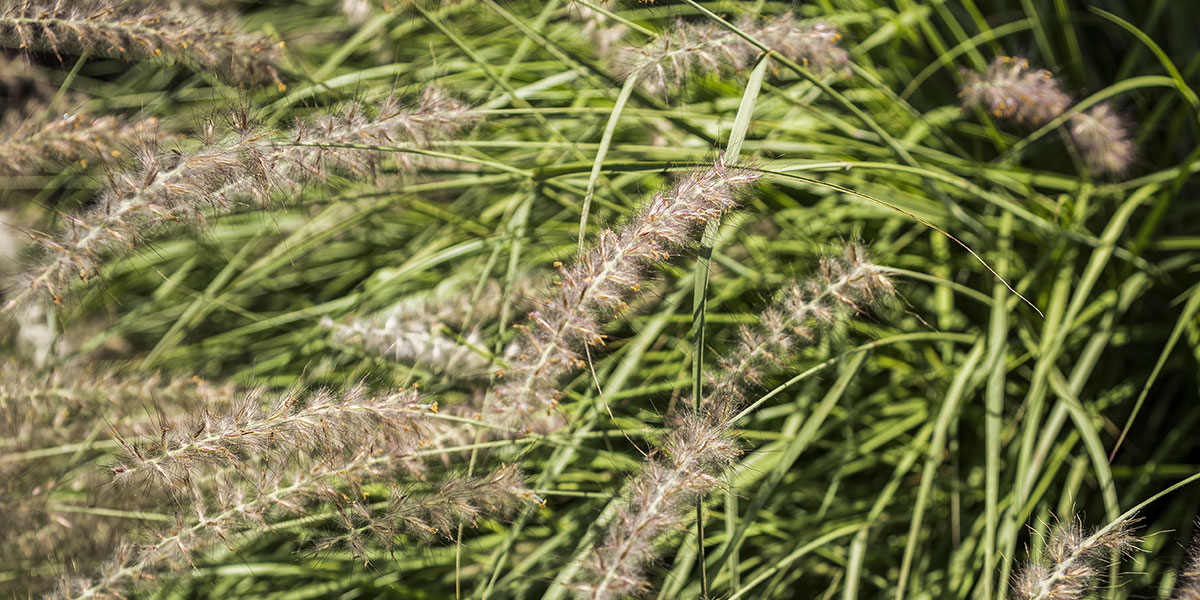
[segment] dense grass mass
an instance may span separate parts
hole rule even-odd
[[[1193,172],[1200,170],[1200,6],[1173,0],[863,0],[777,1],[423,0],[0,0],[0,223],[0,510],[0,595],[25,598],[884,598],[1200,598],[1200,551],[1189,551],[1199,511],[1200,209]]]

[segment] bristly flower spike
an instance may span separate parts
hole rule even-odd
[[[703,72],[719,75],[744,69],[761,51],[733,32],[713,22],[690,23],[679,20],[674,27],[646,45],[618,48],[615,59],[623,78],[637,77],[643,87],[652,94],[661,94],[670,89],[681,87],[692,73]],[[743,32],[789,59],[807,66],[820,73],[835,72],[849,73],[850,54],[840,47],[841,33],[832,25],[822,23],[800,28],[794,15],[788,12],[767,22],[745,17],[737,25]]]
[[[95,278],[104,258],[122,248],[134,248],[161,225],[181,221],[199,222],[208,214],[220,213],[248,203],[267,205],[284,190],[296,193],[301,187],[324,181],[331,172],[368,175],[383,156],[378,151],[311,144],[407,144],[421,148],[433,141],[453,134],[474,122],[474,112],[431,87],[415,108],[403,108],[395,98],[385,98],[378,113],[371,116],[355,105],[339,117],[325,117],[298,124],[283,140],[260,128],[242,113],[235,114],[231,126],[223,127],[209,121],[201,131],[198,148],[183,152],[146,147],[139,154],[140,167],[111,173],[109,186],[92,208],[79,215],[62,215],[66,226],[56,234],[33,236],[43,250],[43,262],[34,268],[0,312],[7,311],[35,297],[47,295],[58,304],[73,280]],[[409,170],[414,164],[401,159],[399,167]]]
[[[1062,91],[1052,73],[1043,69],[1032,69],[1025,58],[1001,56],[996,58],[983,75],[969,71],[964,73],[965,82],[959,94],[963,101],[964,108],[980,106],[996,117],[1010,119],[1036,126],[1044,124],[1062,114],[1070,104],[1070,97]]]
[[[694,230],[737,206],[737,197],[760,177],[756,173],[731,168],[718,159],[711,168],[692,172],[681,179],[671,188],[654,196],[638,214],[616,231],[604,230],[594,245],[584,251],[573,264],[559,267],[560,285],[553,295],[539,302],[540,306],[529,314],[529,322],[518,339],[502,383],[497,387],[494,411],[501,414],[503,425],[527,429],[539,415],[544,415],[556,405],[561,393],[558,389],[558,377],[583,365],[581,356],[583,347],[603,344],[603,325],[625,307],[625,299],[640,288],[643,272],[647,267],[666,261],[675,249],[691,245]]]
[[[1136,151],[1127,122],[1119,116],[1109,103],[1103,102],[1086,111],[1073,114],[1070,120],[1070,134],[1085,163],[1092,172],[1100,174],[1122,175],[1128,171],[1136,155]]]
[[[718,363],[712,386],[695,411],[689,408],[670,422],[670,432],[643,470],[631,483],[629,493],[602,543],[593,549],[585,561],[585,580],[574,585],[582,597],[594,600],[615,600],[650,588],[645,569],[656,558],[655,545],[660,536],[678,528],[695,499],[720,486],[720,478],[732,464],[739,451],[732,431],[746,392],[759,382],[760,370],[771,363],[782,364],[800,347],[815,342],[819,335],[840,319],[863,310],[893,291],[884,270],[869,261],[863,248],[851,244],[840,257],[823,260],[816,278],[787,287],[781,299],[761,315],[758,326],[743,328],[733,351]]]
[[[1139,539],[1132,534],[1132,524],[1128,519],[1114,525],[1100,529],[1089,535],[1078,521],[1063,525],[1051,538],[1044,552],[1043,560],[1027,564],[1017,576],[1013,588],[1016,597],[1022,600],[1080,600],[1090,594],[1095,580],[1107,564],[1111,551],[1126,552],[1133,548]]]
[[[88,166],[90,160],[102,163],[111,163],[129,156],[129,149],[140,145],[160,143],[167,135],[158,126],[158,119],[152,118],[131,122],[114,116],[97,116],[76,112],[62,114],[45,121],[34,118],[6,123],[5,132],[0,135],[0,174],[16,175],[36,173],[48,164],[78,161],[81,166]],[[44,111],[44,105],[34,102],[24,114],[29,115]]]
[[[13,48],[49,51],[62,60],[61,53],[76,54],[85,53],[128,60],[168,59],[196,70],[217,70],[236,83],[275,83],[282,91],[285,87],[275,66],[281,45],[262,36],[240,32],[230,18],[178,5],[167,8],[155,7],[154,3],[113,0],[8,0],[0,4],[0,45]]]

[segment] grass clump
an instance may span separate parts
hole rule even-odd
[[[1183,547],[1197,520],[1196,362],[1200,352],[1195,184],[1197,132],[1195,9],[1178,3],[833,0],[803,5],[769,2],[375,2],[20,1],[0,5],[0,100],[8,110],[0,137],[0,275],[5,276],[0,331],[0,508],[0,591],[17,597],[263,598],[912,598],[1196,597],[1196,554]]]

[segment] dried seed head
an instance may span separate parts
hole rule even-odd
[[[815,276],[811,279],[794,282],[786,287],[780,300],[761,314],[758,327],[743,327],[733,351],[719,358],[715,372],[709,375],[710,385],[706,401],[718,400],[729,404],[730,410],[735,409],[745,393],[755,386],[763,370],[783,363],[796,350],[816,342],[819,336],[838,321],[861,312],[893,294],[893,287],[885,271],[870,261],[864,248],[856,244],[849,244],[840,256],[823,259]]]
[[[206,471],[232,468],[240,471],[248,465],[292,458],[297,451],[312,451],[318,454],[334,452],[343,453],[352,448],[386,448],[389,457],[396,461],[412,455],[429,434],[425,427],[426,418],[432,411],[431,405],[421,403],[418,394],[411,390],[385,395],[371,395],[361,385],[339,393],[321,391],[306,397],[285,394],[267,404],[261,392],[249,393],[228,411],[220,414],[205,410],[187,422],[163,421],[159,434],[131,442],[117,432],[113,434],[125,453],[122,461],[110,469],[117,481],[155,482],[178,490],[184,489]]]
[[[1172,600],[1200,600],[1200,533],[1193,539],[1186,556],[1177,575],[1177,580],[1174,592],[1171,596]]]
[[[858,311],[893,289],[882,269],[869,262],[862,247],[850,245],[841,257],[823,260],[816,281],[791,286],[780,301],[763,313],[758,328],[743,327],[737,350],[721,361],[712,388],[697,410],[688,410],[670,420],[668,433],[651,460],[630,485],[629,496],[609,528],[604,542],[593,549],[585,563],[586,575],[575,587],[581,597],[599,600],[622,598],[651,589],[645,571],[656,556],[654,545],[657,539],[681,523],[694,498],[722,485],[720,478],[740,454],[732,432],[736,409],[740,407],[743,391],[756,381],[758,372],[770,363],[781,363],[794,348],[812,340],[800,331],[801,326],[812,326],[811,333],[844,315]]]
[[[72,111],[44,120],[45,104],[34,101],[25,110],[7,114],[0,137],[0,175],[30,174],[38,172],[50,164],[76,162],[82,165],[114,164],[132,155],[130,148],[162,142],[169,136],[159,128],[157,119],[151,118],[132,122],[122,118],[110,116],[97,116]]]
[[[758,24],[752,17],[743,18],[738,24],[741,29],[776,52],[819,73],[830,73],[837,72],[849,77],[850,73],[849,65],[851,61],[849,53],[839,45],[843,37],[837,26],[826,23],[818,23],[805,27],[799,25],[795,16],[791,11]]]
[[[1136,151],[1127,122],[1119,116],[1109,103],[1103,102],[1086,111],[1073,114],[1070,119],[1070,134],[1088,168],[1095,173],[1121,175],[1128,171],[1136,155]]]
[[[685,84],[689,76],[698,72],[719,76],[743,69],[755,59],[761,51],[730,30],[710,21],[691,23],[678,21],[674,27],[644,46],[618,48],[615,60],[623,78],[637,77],[647,92],[661,94]],[[739,22],[739,29],[780,54],[822,73],[835,71],[848,72],[849,54],[839,46],[842,36],[835,27],[822,23],[800,28],[794,15],[789,12],[773,19],[761,22],[749,17]]]
[[[717,218],[737,205],[737,197],[759,178],[756,173],[731,169],[718,160],[712,168],[690,173],[668,190],[654,196],[635,217],[616,231],[605,230],[593,245],[582,253],[574,264],[559,267],[560,285],[530,313],[528,325],[516,340],[515,354],[496,393],[497,400],[493,408],[505,426],[527,428],[554,408],[560,395],[557,382],[561,376],[582,366],[583,346],[603,344],[603,326],[625,307],[625,299],[639,289],[645,267],[666,261],[675,249],[693,244],[693,233],[700,226]]]
[[[210,12],[203,12],[178,4],[164,9],[149,3],[134,3],[117,0],[16,0],[6,3],[0,14],[0,46],[47,51],[62,59],[62,54],[90,53],[94,55],[133,60],[170,60],[199,71],[218,71],[235,83],[274,83],[283,89],[276,66],[281,45],[262,36],[240,32],[230,18]]]
[[[234,111],[224,123],[212,122],[203,125],[198,147],[183,151],[174,149],[163,151],[154,146],[143,147],[137,154],[138,167],[112,172],[109,187],[89,209],[78,215],[62,215],[65,226],[53,235],[35,235],[35,242],[43,248],[41,263],[20,280],[3,311],[45,294],[59,303],[77,279],[87,280],[95,277],[104,258],[124,248],[133,249],[162,226],[182,221],[199,225],[205,216],[250,204],[266,207],[284,191],[297,192],[301,187],[325,181],[330,172],[370,174],[382,158],[376,150],[296,144],[404,144],[422,148],[435,140],[459,131],[473,121],[474,113],[436,89],[429,88],[414,108],[401,108],[401,103],[389,96],[371,116],[356,105],[338,117],[325,117],[300,123],[282,139],[259,127],[244,110]],[[401,168],[411,168],[414,164],[399,158]]]
[[[628,28],[623,24],[612,22],[605,14],[585,6],[580,5],[573,7],[572,12],[578,19],[583,21],[583,27],[580,32],[581,37],[589,42],[590,46],[595,49],[597,55],[604,56],[610,54],[614,45],[626,35]]]
[[[609,527],[604,541],[594,549],[584,563],[588,579],[573,586],[581,597],[597,600],[613,600],[651,589],[644,570],[658,556],[653,544],[664,534],[679,527],[692,507],[694,498],[722,485],[719,478],[740,453],[728,429],[702,412],[682,415],[662,445],[663,455],[650,461],[630,484],[629,494]]]
[[[1033,70],[1025,58],[1000,56],[996,58],[983,75],[969,71],[964,73],[965,83],[959,94],[963,101],[964,108],[979,106],[987,110],[996,117],[1010,119],[1036,126],[1044,124],[1063,113],[1070,104],[1070,97],[1060,90],[1058,82],[1048,70]]]
[[[1107,564],[1111,551],[1126,552],[1133,548],[1139,539],[1132,534],[1132,522],[1128,520],[1087,534],[1078,519],[1061,526],[1051,537],[1041,561],[1028,563],[1016,576],[1013,591],[1020,600],[1079,600],[1089,594],[1097,578]]]

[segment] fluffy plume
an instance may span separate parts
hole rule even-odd
[[[719,75],[744,68],[758,55],[759,49],[723,27],[713,22],[691,23],[681,21],[657,39],[641,47],[624,47],[617,50],[616,61],[624,78],[637,77],[648,92],[658,94],[684,84],[688,76],[695,72],[707,72]],[[774,19],[762,22],[747,18],[738,23],[740,29],[782,55],[822,72],[847,69],[850,55],[839,46],[841,35],[835,27],[822,23],[805,28],[799,27],[793,13],[786,13]]]
[[[67,113],[44,120],[36,113],[45,112],[44,104],[34,103],[24,111],[6,114],[0,135],[0,175],[30,174],[41,170],[49,164],[81,161],[84,167],[91,160],[111,162],[130,155],[129,148],[161,142],[166,135],[159,129],[157,119],[152,118],[131,122],[115,116],[97,116],[79,112]],[[11,116],[15,114],[23,114],[23,118]]]
[[[236,396],[236,388],[229,385],[214,385],[197,378],[170,378],[155,374],[124,377],[83,368],[64,367],[40,372],[9,360],[0,362],[0,369],[5,375],[0,381],[0,446],[6,454],[21,450],[58,445],[81,438],[99,422],[120,423],[141,432],[149,414],[177,412],[198,404],[219,407],[229,406]]]
[[[793,13],[787,12],[775,18],[759,23],[750,17],[745,17],[739,21],[738,26],[771,49],[792,60],[821,73],[840,72],[845,75],[849,75],[850,54],[839,45],[843,36],[836,26],[825,23],[819,23],[806,27],[801,27]]]
[[[996,117],[1010,119],[1036,126],[1044,124],[1063,113],[1070,104],[1070,97],[1060,90],[1059,84],[1050,71],[1031,69],[1027,59],[1002,56],[996,58],[983,75],[969,71],[964,73],[965,83],[959,94],[965,108],[979,106],[987,110]]]
[[[581,354],[584,345],[599,346],[604,342],[603,325],[625,306],[625,299],[640,289],[644,270],[651,265],[667,261],[672,250],[693,243],[692,234],[698,226],[717,218],[737,205],[737,196],[759,178],[756,173],[731,169],[719,161],[712,168],[690,173],[669,189],[656,195],[639,213],[617,231],[607,230],[569,266],[559,265],[560,288],[530,313],[528,325],[523,326],[502,384],[496,389],[497,401],[493,409],[501,415],[505,425],[526,428],[536,417],[553,409],[559,400],[558,380],[562,375],[583,365]]]
[[[227,129],[211,121],[204,126],[197,148],[185,152],[145,150],[140,154],[140,167],[112,174],[111,184],[91,209],[79,215],[64,215],[65,227],[55,235],[33,235],[44,251],[42,263],[31,271],[3,309],[7,311],[32,298],[46,294],[58,304],[74,278],[86,280],[95,277],[102,260],[113,251],[134,246],[160,226],[179,221],[199,221],[205,213],[223,212],[250,202],[265,206],[281,191],[297,192],[302,186],[322,182],[331,171],[364,175],[370,172],[383,157],[377,151],[296,144],[406,144],[420,146],[457,131],[472,121],[471,111],[433,88],[426,91],[417,107],[404,110],[396,99],[389,97],[372,117],[355,105],[339,117],[324,117],[300,124],[283,138],[260,128],[244,113],[236,113]],[[401,158],[401,167],[412,166]]]
[[[107,509],[137,511],[168,500],[162,491],[150,486],[129,494],[118,493],[106,484],[111,479],[97,464],[109,449],[102,432],[106,423],[145,435],[156,432],[155,413],[179,413],[199,404],[221,407],[237,396],[232,386],[213,386],[199,380],[162,378],[151,374],[127,378],[66,367],[40,373],[11,360],[0,363],[0,470],[0,511],[9,516],[0,525],[0,561],[16,572],[27,570],[29,576],[0,582],[0,593],[23,597],[53,587],[53,573],[37,569],[50,555],[84,570],[100,567],[100,561],[115,549],[134,521],[107,517],[89,510],[98,503]]]
[[[349,23],[356,26],[365,23],[371,14],[373,9],[372,4],[370,0],[341,0],[340,5],[340,9],[346,17]]]
[[[1070,134],[1088,168],[1095,173],[1121,175],[1128,171],[1136,155],[1136,151],[1128,125],[1107,102],[1101,103],[1086,111],[1071,115],[1070,123]]]
[[[232,20],[210,12],[201,12],[178,5],[168,8],[160,8],[148,3],[113,0],[5,0],[0,7],[0,46],[47,51],[56,55],[88,53],[128,60],[167,59],[195,70],[216,70],[224,73],[234,82],[255,84],[273,81],[283,90],[276,67],[280,45],[258,35],[240,32]]]
[[[160,435],[132,443],[114,431],[115,437],[125,452],[122,462],[110,468],[119,481],[153,481],[183,489],[204,469],[232,467],[240,470],[246,465],[259,463],[279,455],[287,456],[297,451],[309,451],[319,455],[324,450],[364,446],[386,447],[388,457],[398,460],[412,455],[419,445],[429,442],[422,426],[426,415],[437,412],[437,404],[422,404],[415,390],[374,396],[358,385],[340,393],[321,391],[304,398],[287,393],[267,405],[259,392],[248,394],[227,412],[218,415],[205,410],[190,423],[162,423]]]
[[[1089,595],[1096,579],[1108,563],[1110,552],[1114,550],[1124,552],[1132,549],[1138,540],[1132,533],[1131,524],[1127,521],[1095,531],[1089,535],[1077,520],[1063,526],[1050,538],[1041,561],[1028,563],[1017,576],[1014,586],[1014,595],[1021,600],[1077,600]]]
[[[331,454],[284,469],[255,469],[233,475],[226,472],[210,482],[215,491],[211,494],[193,493],[189,516],[178,515],[173,527],[152,533],[151,541],[142,545],[125,545],[96,577],[65,579],[59,593],[62,598],[120,597],[133,580],[164,569],[191,566],[197,553],[278,518],[303,512],[314,504],[331,504],[347,529],[345,534],[323,544],[327,547],[334,543],[359,552],[370,538],[390,547],[399,533],[416,533],[419,537],[447,532],[461,524],[470,524],[482,516],[503,516],[523,502],[540,500],[521,486],[522,476],[514,467],[504,467],[488,475],[474,478],[456,477],[434,485],[393,493],[381,509],[374,506],[375,500],[359,485],[365,480],[381,480],[390,474],[388,457],[365,450],[342,455]]]
[[[870,262],[863,249],[852,244],[840,258],[823,260],[814,280],[789,286],[781,299],[761,315],[758,326],[742,328],[735,350],[719,361],[709,394],[703,398],[698,411],[690,408],[675,418],[668,435],[642,472],[631,482],[628,496],[614,521],[610,523],[605,540],[591,552],[585,563],[586,579],[575,586],[581,596],[595,600],[620,599],[650,588],[644,570],[656,557],[655,544],[662,535],[678,528],[695,498],[720,486],[720,478],[739,453],[732,431],[735,414],[747,390],[758,382],[760,369],[769,364],[783,364],[797,349],[816,340],[818,335],[839,319],[858,312],[893,290],[882,269]]]
[[[644,578],[644,569],[659,555],[654,544],[663,533],[677,529],[684,522],[685,514],[694,504],[694,499],[721,485],[719,475],[725,471],[739,454],[738,447],[727,429],[701,414],[689,414],[680,419],[663,443],[662,448],[630,485],[629,496],[610,525],[604,541],[591,553],[584,566],[594,581],[576,584],[580,596],[600,600],[614,600],[647,590],[651,586]]]
[[[322,518],[334,518],[343,526],[341,532],[318,543],[316,551],[336,545],[364,557],[371,544],[393,549],[402,534],[422,538],[447,537],[460,525],[473,525],[479,518],[504,516],[524,503],[542,501],[522,486],[523,475],[512,465],[475,477],[452,475],[430,482],[423,473],[413,476],[422,446],[441,444],[438,428],[426,425],[436,420],[437,404],[423,404],[415,390],[373,395],[359,385],[338,393],[325,391],[303,396],[287,394],[267,403],[260,392],[242,396],[221,414],[203,408],[188,424],[162,418],[155,434],[132,442],[113,432],[125,456],[109,469],[117,480],[141,484],[116,490],[156,490],[167,493],[177,519],[168,529],[149,531],[146,544],[125,544],[99,576],[63,581],[62,595],[71,599],[120,595],[133,580],[165,569],[192,566],[196,554],[217,543],[231,544],[236,535],[319,506],[331,507]],[[366,483],[392,482],[391,492],[383,495]]]
[[[330,329],[334,343],[358,347],[370,354],[417,366],[434,375],[448,376],[450,380],[477,380],[488,377],[496,371],[482,332],[495,325],[503,306],[510,302],[501,283],[489,278],[479,290],[474,281],[466,282],[462,277],[447,279],[424,294],[415,294],[376,314],[352,319],[345,323],[339,323],[327,318],[322,320],[322,326]],[[520,297],[535,285],[529,278],[519,278],[512,285],[511,296]]]
[[[718,359],[717,368],[710,378],[707,399],[739,405],[744,394],[758,384],[765,370],[782,366],[790,356],[801,348],[818,340],[820,334],[848,315],[856,314],[893,292],[892,284],[882,269],[870,261],[864,248],[851,243],[840,256],[822,259],[816,275],[810,279],[794,282],[784,289],[781,299],[761,314],[756,327],[743,326],[734,349]]]
[[[332,331],[334,342],[359,346],[369,352],[406,364],[418,365],[434,374],[460,379],[485,379],[491,372],[491,360],[478,350],[486,343],[479,331],[475,329],[462,333],[461,340],[442,332],[443,324],[422,314],[409,314],[391,311],[368,319],[355,319],[344,325],[327,319],[320,323]]]
[[[572,9],[576,17],[583,22],[583,27],[580,32],[580,36],[589,42],[591,47],[601,56],[608,55],[614,45],[624,37],[628,30],[625,25],[612,22],[605,14],[585,6],[579,5]]]
[[[1177,576],[1175,590],[1171,596],[1172,600],[1200,600],[1200,535],[1193,538],[1193,540],[1179,572]]]

